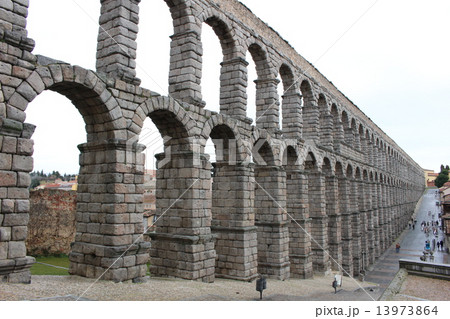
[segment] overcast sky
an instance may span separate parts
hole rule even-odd
[[[450,113],[450,45],[448,33],[450,29],[450,1],[444,0],[417,1],[413,0],[276,0],[242,0],[244,4],[276,31],[333,83],[422,167],[438,171],[441,163],[450,164],[450,149],[448,141]],[[94,70],[100,1],[88,0],[31,0],[28,20],[29,36],[36,41],[35,54],[41,54]],[[82,117],[66,98],[52,92],[44,92],[33,101],[27,111],[27,122],[38,125],[35,135],[35,169],[47,171],[58,170],[62,173],[78,173],[78,145],[86,140]],[[142,86],[167,96],[170,37],[173,32],[169,10],[163,0],[142,0],[140,6],[140,31],[138,41],[137,75],[142,81]],[[203,90],[208,109],[218,111],[219,76],[221,56],[219,42],[209,26],[205,25],[202,35],[204,54]],[[156,133],[147,120],[147,144],[151,144]],[[256,78],[252,62],[249,67],[249,84]],[[162,150],[149,147],[148,158]],[[249,106],[249,116],[254,118],[254,106]],[[254,105],[254,97],[248,103]]]

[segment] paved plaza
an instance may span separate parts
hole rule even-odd
[[[196,281],[183,280],[172,278],[151,278],[145,283],[139,284],[99,281],[89,288],[94,280],[75,276],[33,276],[31,285],[17,284],[0,284],[0,300],[75,300],[82,295],[82,300],[203,300],[259,300],[259,294],[255,289],[255,282],[244,282],[232,280],[218,279],[213,283],[208,284]],[[338,301],[365,301],[378,300],[398,272],[398,259],[420,260],[427,236],[417,226],[414,230],[405,229],[398,241],[401,245],[400,253],[395,252],[395,241],[370,271],[366,274],[364,283],[347,277],[343,277],[343,286],[339,288],[336,295],[331,285],[335,273],[322,276],[317,275],[312,279],[290,279],[284,281],[269,279],[267,289],[264,293],[264,300],[274,300],[321,301],[325,300]],[[418,300],[434,298],[434,300],[448,300],[448,289],[432,291],[436,284],[436,279],[408,276],[403,292],[408,294],[408,300]],[[422,199],[416,212],[417,223],[428,219],[428,211],[437,212],[434,190],[428,190]],[[411,297],[412,291],[411,284],[419,281],[421,286],[425,287],[427,295],[422,294],[417,297]],[[448,254],[442,251],[435,250],[435,263],[448,263]],[[447,287],[449,283],[445,281],[440,281],[439,287]],[[396,300],[405,300],[405,295],[399,294]]]

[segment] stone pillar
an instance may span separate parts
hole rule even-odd
[[[146,276],[149,247],[149,243],[143,241],[143,190],[141,186],[144,179],[144,155],[140,153],[145,149],[142,145],[135,145],[130,149],[125,140],[115,139],[101,142],[92,142],[80,145],[80,173],[78,179],[76,230],[75,241],[72,245],[72,251],[69,255],[70,265],[69,273],[90,278],[99,278],[119,282],[129,280],[138,281]]]
[[[33,141],[30,139],[35,127],[29,124],[25,124],[4,118],[0,118],[0,281],[14,283],[30,283],[31,279],[30,268],[35,261],[34,258],[26,256],[26,248],[25,241],[27,237],[30,205],[28,188],[31,181],[29,174],[33,168]]]
[[[202,100],[201,87],[202,61],[202,50],[201,39],[198,28],[195,24],[188,25],[186,31],[180,31],[171,36],[171,54],[170,61],[169,84],[169,95],[175,99],[201,107],[203,107],[207,104]],[[184,16],[184,20],[191,19]],[[177,21],[181,24],[185,24],[185,22]],[[183,21],[183,18],[178,19]]]
[[[327,112],[322,112],[320,115],[320,143],[322,146],[327,148],[331,150],[333,149],[333,132],[332,134],[333,126],[333,119],[331,115]]]
[[[287,200],[286,207],[290,221],[289,230],[289,256],[291,277],[307,279],[313,277],[313,272],[311,254],[311,239],[309,235],[311,231],[311,221],[308,210],[308,180],[304,172],[300,170],[288,170],[286,180]]]
[[[384,196],[383,185],[381,180],[380,180],[377,185],[378,191],[377,190],[378,198],[378,206],[379,226],[380,238],[379,236],[380,244],[380,254],[381,254],[387,249],[388,245],[386,237],[386,228],[387,226],[385,218],[385,210],[383,198]]]
[[[359,197],[358,190],[359,184],[357,180],[352,180],[350,187],[350,199],[351,207],[350,209],[352,217],[352,244],[353,252],[352,250],[353,260],[353,266],[354,276],[359,276],[362,269],[361,254],[362,249],[361,242],[361,238],[362,232],[360,211]]]
[[[374,251],[373,260],[371,260],[371,264],[374,264],[377,259],[381,256],[382,250],[380,220],[380,203],[379,198],[381,194],[379,192],[379,185],[376,179],[372,184],[372,199],[373,215],[372,222],[374,231],[373,242]]]
[[[391,228],[390,213],[388,193],[388,186],[385,182],[382,185],[383,190],[383,194],[382,199],[383,197],[384,225],[384,229],[385,249],[386,249],[391,245],[392,241],[391,234],[390,236]]]
[[[205,282],[213,282],[215,277],[215,265],[216,253],[214,249],[214,237],[211,233],[211,166],[205,155],[191,152],[173,152],[170,162],[157,170],[156,195],[156,214],[158,218],[155,233],[148,233],[152,240],[150,255],[150,272],[156,276],[170,276],[193,280],[201,280]],[[164,159],[163,153],[157,156],[159,167]]]
[[[368,239],[368,213],[369,215],[368,207],[368,203],[367,180],[358,180],[359,200],[359,209],[361,228],[361,249],[360,253],[362,258],[362,263],[361,270],[364,271],[368,268],[368,256],[369,252]]]
[[[18,44],[23,44],[23,40],[25,40],[27,36],[26,23],[27,25],[28,8],[29,0],[16,0],[12,1],[11,0],[7,1],[3,1],[0,7],[0,28],[9,34],[4,36],[14,38],[15,38]]]
[[[395,238],[394,235],[394,212],[392,203],[391,199],[392,197],[391,188],[389,184],[387,184],[386,187],[386,200],[387,198],[386,205],[386,209],[388,228],[388,232],[387,236],[389,244],[390,245]]]
[[[222,62],[221,65],[221,74],[220,81],[221,85],[220,90],[220,112],[238,119],[246,121],[247,119],[246,113],[247,105],[247,95],[246,91],[247,85],[247,68],[249,63],[243,58],[238,57]]]
[[[344,177],[340,177],[338,182],[339,192],[339,203],[342,221],[341,223],[342,255],[342,265],[345,274],[350,276],[353,275],[353,264],[352,229],[352,223],[351,206],[350,199],[351,185],[349,180]]]
[[[310,217],[312,220],[311,232],[312,240],[312,249],[313,269],[315,273],[324,274],[328,273],[330,269],[329,249],[328,242],[328,218],[326,214],[325,185],[325,176],[319,172],[308,172],[308,189],[309,199]]]
[[[361,137],[357,129],[355,128],[353,128],[352,131],[353,131],[354,139],[354,146],[353,146],[357,151],[361,151]]]
[[[274,166],[257,166],[255,169],[255,179],[257,183],[255,195],[255,206],[256,210],[255,223],[258,228],[258,272],[269,277],[276,278],[282,280],[289,278],[290,274],[289,251],[289,223],[286,211],[286,173],[282,168]]]
[[[118,0],[101,0],[101,13],[99,21],[100,25],[98,37],[97,50],[97,59],[96,66],[97,72],[109,75],[111,77],[119,78],[127,82],[139,85],[141,81],[136,78],[136,58],[138,26],[139,18],[139,6],[140,0],[128,0],[125,6],[124,1]]]
[[[345,139],[344,132],[344,130],[342,122],[339,118],[340,117],[336,117],[334,120],[333,139],[334,150],[338,152],[340,151],[340,147],[341,143],[343,143]]]
[[[368,229],[368,257],[367,255],[368,261],[368,266],[373,265],[375,261],[375,251],[378,244],[375,239],[376,235],[375,230],[375,221],[377,217],[376,214],[376,198],[374,197],[375,189],[374,185],[373,180],[370,179],[367,183],[368,198],[369,202],[368,203],[368,209],[369,209],[367,217]]]
[[[279,106],[280,106],[278,93],[277,91],[277,87],[280,81],[276,78],[259,78],[255,80],[256,88],[256,126],[259,128],[265,129],[272,133],[280,132],[279,123]]]
[[[319,124],[319,110],[316,101],[307,101],[303,107],[303,136],[304,140],[308,140],[314,142],[312,143],[318,144],[320,139]]]
[[[228,163],[216,163],[212,188],[212,222],[211,231],[217,239],[215,247],[217,256],[215,271],[216,277],[228,278],[238,280],[250,281],[257,277],[257,228],[255,224],[254,197],[254,187],[253,178],[254,172],[253,165],[249,166],[239,165],[228,165]]]
[[[344,130],[345,138],[345,142],[348,146],[353,147],[354,147],[355,139],[354,133],[352,128],[348,127],[345,127]]]
[[[340,207],[339,190],[338,179],[334,176],[326,176],[326,213],[328,217],[328,239],[329,251],[332,258],[331,263],[331,268],[336,271],[340,270],[340,266],[342,265],[342,235],[341,231],[342,227],[342,219],[340,211]]]
[[[289,91],[285,93],[282,97],[282,116],[283,114],[282,125],[283,137],[287,139],[293,139],[297,140],[302,138],[302,122],[301,103],[302,95],[291,88]]]

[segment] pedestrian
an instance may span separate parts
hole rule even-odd
[[[440,244],[442,251],[444,248],[443,243],[444,245],[443,239],[442,241],[441,239]]]
[[[401,247],[399,243],[397,243],[395,249],[396,249],[396,253],[399,253],[399,251]]]
[[[412,229],[415,230],[415,224],[412,224]]]
[[[411,223],[409,221],[408,226],[409,224],[409,229],[411,229]]]

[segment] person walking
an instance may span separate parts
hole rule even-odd
[[[396,248],[395,246],[396,252],[397,253],[399,253],[399,251],[401,247],[399,243],[396,243]]]

